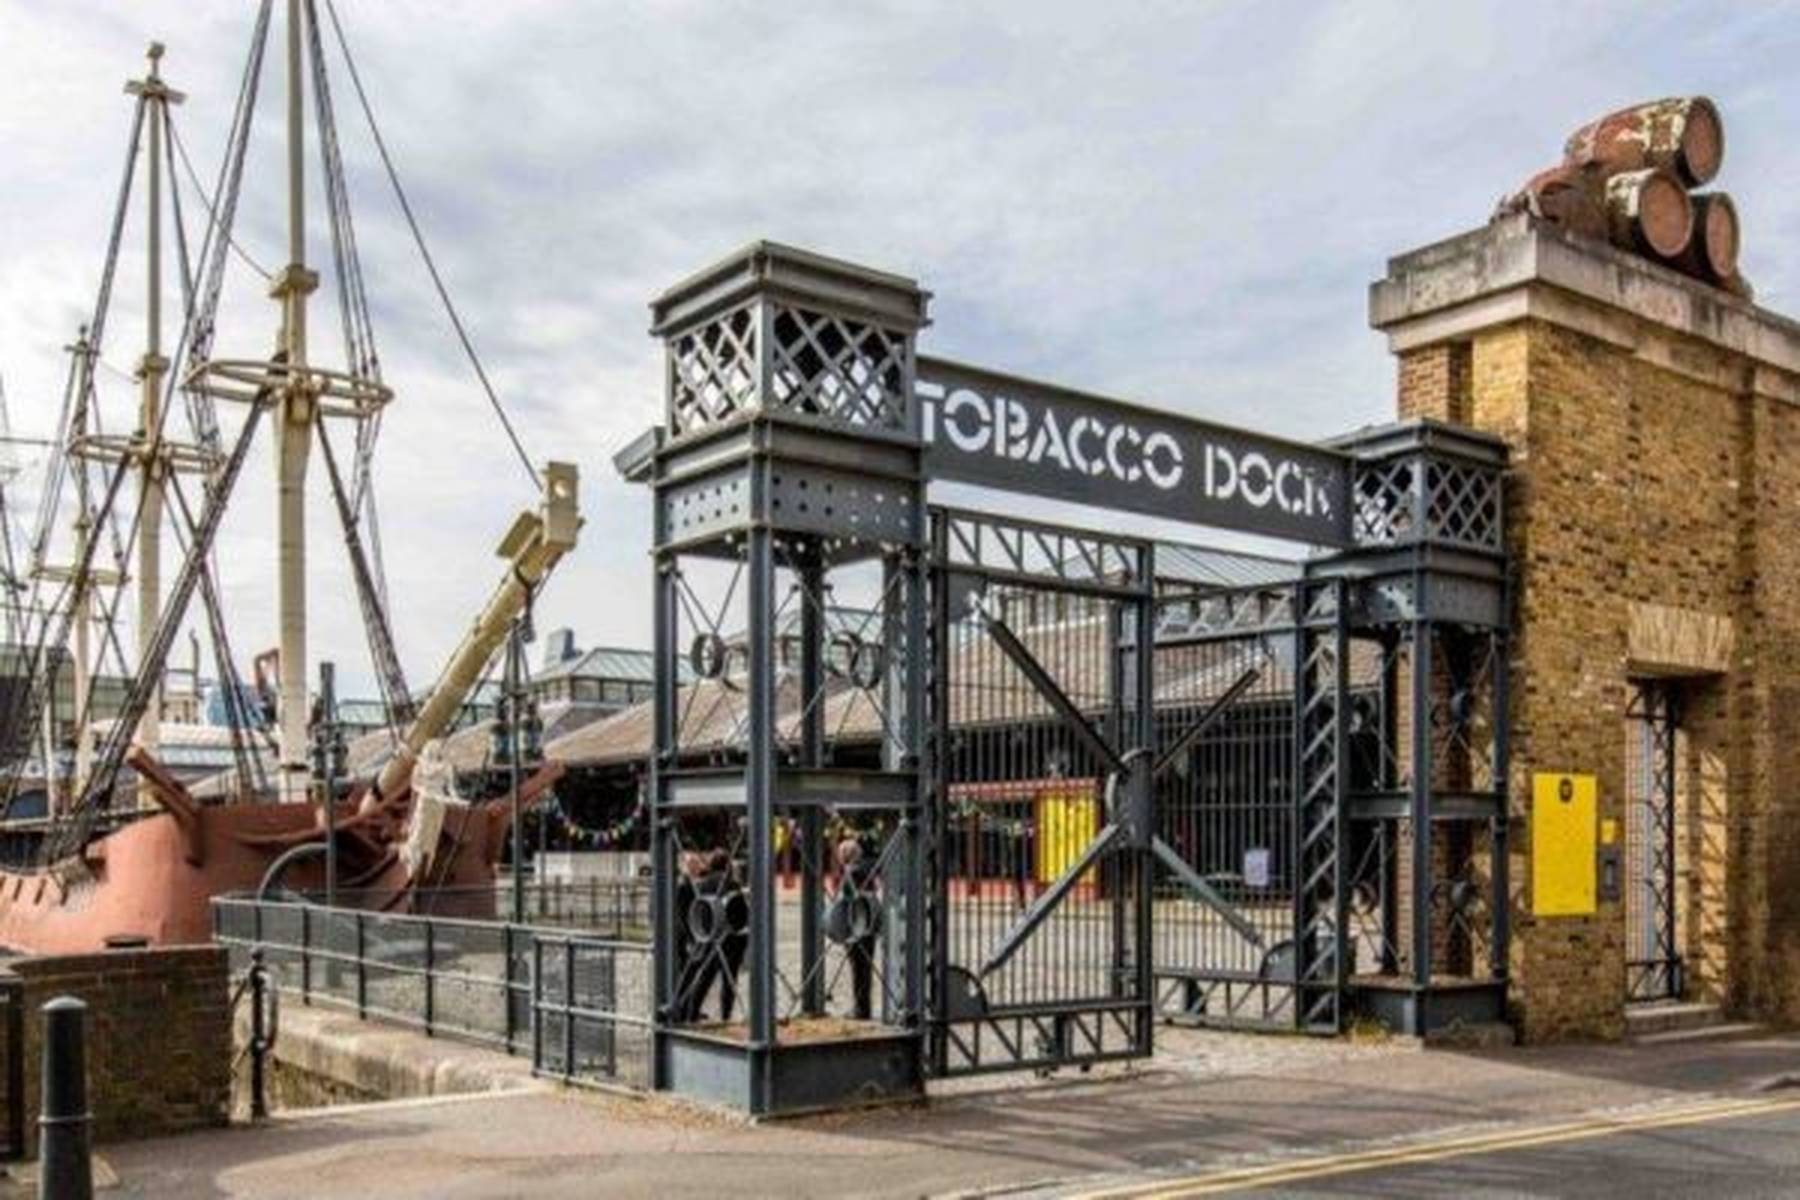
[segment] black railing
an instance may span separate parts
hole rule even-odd
[[[630,941],[650,939],[650,884],[649,879],[631,877],[531,882],[522,889],[524,905],[522,924],[577,932],[586,936]],[[396,911],[412,916],[506,922],[513,919],[513,896],[510,882],[504,880],[481,886],[450,886],[413,890],[401,910],[388,909],[393,896],[392,890],[337,888],[337,906],[345,909]],[[325,905],[325,893],[314,890],[279,897]]]
[[[244,897],[223,897],[213,900],[214,940],[228,948],[234,970],[244,969],[258,946],[277,986],[305,1004],[331,1005],[371,1018],[532,1057],[534,1070],[571,1081],[647,1087],[649,1075],[651,999],[651,948],[643,939],[601,937],[585,931],[475,918],[331,908],[301,899],[262,901]]]

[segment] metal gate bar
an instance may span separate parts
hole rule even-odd
[[[1626,914],[1627,924],[1627,999],[1633,1002],[1678,998],[1685,988],[1677,928],[1677,847],[1676,808],[1679,707],[1675,686],[1667,681],[1649,680],[1636,683],[1627,710]]]
[[[1152,674],[1147,638],[1151,547],[1137,540],[951,510],[934,510],[934,654],[933,1021],[932,1068],[938,1076],[1065,1065],[1144,1055],[1150,1050],[1150,748],[1146,743]]]
[[[1157,780],[1159,859],[1166,870],[1158,891],[1156,950],[1159,1012],[1168,1019],[1234,1027],[1336,1029],[1343,971],[1338,942],[1344,923],[1341,813],[1347,772],[1343,714],[1347,704],[1345,633],[1340,583],[1320,581],[1165,596],[1158,607],[1158,732],[1166,774]]]

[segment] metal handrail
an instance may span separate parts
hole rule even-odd
[[[528,1050],[536,1056],[541,1050],[537,1027],[539,1010],[586,1021],[649,1030],[652,1014],[610,1010],[574,1003],[571,996],[539,995],[538,965],[545,948],[648,959],[652,951],[648,941],[590,935],[576,930],[468,918],[326,907],[306,899],[257,899],[241,895],[214,899],[214,939],[223,946],[248,948],[256,963],[266,955],[295,956],[298,981],[273,971],[275,988],[298,992],[303,1003],[323,1002],[355,1008],[360,1017],[373,1016],[423,1030],[428,1036],[444,1035],[503,1047],[510,1053]],[[445,1015],[439,998],[446,988],[489,988],[503,996],[504,1026],[479,1027],[480,1023]],[[398,962],[371,953],[370,930],[417,936],[424,961],[414,961],[411,947]],[[498,970],[485,972],[462,962],[448,963],[463,953],[452,937],[465,932],[485,935],[494,940],[476,953],[499,956]],[[378,987],[375,1000],[370,997],[371,973],[379,981],[404,978],[423,982],[416,1001],[397,1004]],[[322,944],[318,921],[342,921],[354,930],[354,949]],[[354,972],[354,991],[348,997],[340,981],[319,986],[319,978],[335,980]],[[521,1008],[530,1014],[529,1026],[520,1021]]]
[[[253,1121],[268,1117],[266,1070],[268,1056],[276,1044],[279,1034],[279,987],[268,987],[269,975],[262,946],[254,946],[250,951],[251,963],[233,991],[227,1010],[234,1016],[247,994],[251,1007],[251,1035],[239,1059],[247,1054],[251,1061],[251,1114]]]

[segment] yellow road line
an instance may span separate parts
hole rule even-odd
[[[1628,1116],[1594,1117],[1553,1125],[1502,1131],[1378,1149],[1320,1156],[1083,1193],[1079,1200],[1177,1200],[1356,1172],[1627,1133],[1800,1109],[1800,1098],[1717,1100]]]

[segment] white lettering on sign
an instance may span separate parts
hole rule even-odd
[[[1079,415],[1065,428],[1056,410],[1003,396],[988,397],[968,389],[955,389],[938,404],[925,406],[926,441],[937,438],[935,415],[941,411],[943,434],[955,448],[969,454],[984,454],[1096,477],[1107,476],[1127,484],[1145,481],[1162,490],[1171,490],[1181,483],[1186,468],[1181,444],[1164,431],[1147,433],[1130,422],[1109,423],[1089,414]]]
[[[1162,492],[1181,486],[1189,466],[1182,441],[1166,430],[1147,430],[1129,420],[1112,421],[1087,412],[1067,419],[1050,405],[1025,401],[1002,394],[987,395],[969,388],[951,387],[940,399],[924,404],[924,437],[930,443],[941,434],[957,450],[1096,478],[1107,477],[1127,485],[1146,483]],[[1301,462],[1255,450],[1236,450],[1218,441],[1201,441],[1200,490],[1207,499],[1304,517],[1329,518],[1332,512],[1331,493]]]
[[[1209,498],[1221,501],[1240,500],[1256,510],[1273,506],[1292,515],[1328,517],[1331,512],[1330,496],[1303,467],[1289,458],[1272,464],[1267,456],[1255,450],[1238,456],[1222,444],[1210,443],[1206,446],[1202,488]]]

